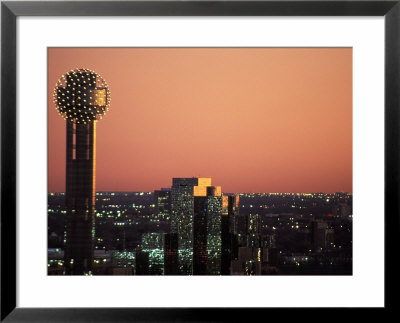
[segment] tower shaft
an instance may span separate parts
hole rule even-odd
[[[80,275],[88,273],[92,270],[94,248],[95,218],[95,182],[96,160],[96,121],[91,122],[84,124],[72,122],[67,120],[66,149],[66,201],[67,209],[66,232],[65,266],[67,275]]]

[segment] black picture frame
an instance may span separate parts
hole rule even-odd
[[[93,2],[83,1],[64,2],[54,1],[2,1],[1,6],[1,295],[1,322],[144,322],[229,321],[249,321],[245,317],[257,320],[256,316],[261,315],[259,319],[266,319],[266,310],[290,317],[298,314],[296,309],[213,308],[156,308],[17,308],[16,264],[16,174],[16,136],[17,132],[16,117],[16,20],[18,16],[384,16],[385,20],[385,213],[385,305],[383,309],[368,310],[368,316],[374,320],[397,306],[396,292],[399,285],[399,277],[395,260],[398,254],[398,244],[395,239],[399,236],[399,183],[400,175],[399,122],[400,92],[400,0],[378,0],[342,1],[322,0],[306,1],[265,0],[261,1],[98,1],[94,7]],[[331,318],[339,318],[339,313],[330,309],[325,309]]]

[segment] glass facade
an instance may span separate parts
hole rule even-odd
[[[221,253],[222,249],[221,240],[221,227],[222,205],[222,196],[211,196],[206,198],[208,199],[207,207],[207,258],[207,274],[212,275],[221,275]]]
[[[171,190],[171,232],[177,234],[178,240],[178,253],[179,273],[184,275],[199,274],[219,274],[221,266],[221,225],[222,203],[221,188],[217,187],[211,186],[211,178],[174,178]]]
[[[178,235],[178,264],[180,274],[187,275],[192,274],[193,240],[193,214],[194,210],[193,197],[194,186],[198,186],[198,178],[173,178],[173,184],[171,188],[171,232]]]
[[[195,189],[194,204],[194,248],[193,263],[194,269],[193,274],[198,275],[221,275],[221,269],[222,241],[221,237],[222,221],[223,199],[220,187],[209,186]]]
[[[142,251],[148,255],[149,267],[149,274],[154,275],[164,275],[164,233],[146,233],[142,235]]]

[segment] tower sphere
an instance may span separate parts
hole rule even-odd
[[[61,76],[57,82],[53,93],[53,97],[58,113],[65,119],[75,123],[86,124],[101,119],[109,109],[111,101],[111,97],[108,85],[104,79],[99,74],[92,70],[83,68],[76,68]]]

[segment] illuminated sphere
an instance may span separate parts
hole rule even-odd
[[[63,118],[72,122],[86,124],[101,119],[109,109],[111,101],[109,88],[105,80],[98,74],[95,71],[83,68],[78,68],[68,72],[60,77],[56,84],[53,94],[54,103],[58,112]]]

